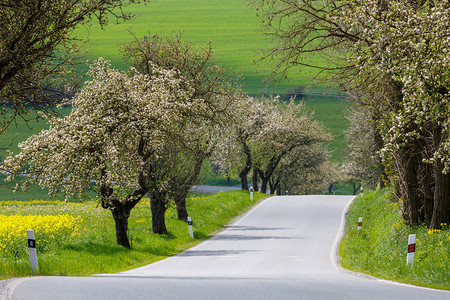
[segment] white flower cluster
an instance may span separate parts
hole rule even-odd
[[[342,14],[334,17],[349,27],[360,39],[350,48],[355,51],[349,57],[349,63],[358,67],[362,78],[367,81],[376,79],[389,78],[401,86],[402,97],[395,104],[391,99],[375,105],[384,108],[384,119],[379,125],[385,141],[385,146],[381,153],[386,156],[390,156],[405,144],[416,142],[420,139],[429,145],[426,161],[431,162],[438,160],[445,164],[444,173],[449,171],[450,161],[450,4],[448,0],[427,2],[421,6],[414,1],[404,1],[394,0],[386,1],[372,0],[363,1],[349,0],[342,7]]]

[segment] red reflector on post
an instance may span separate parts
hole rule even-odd
[[[408,253],[415,252],[415,244],[411,244],[409,245],[408,246]]]

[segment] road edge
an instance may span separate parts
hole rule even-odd
[[[93,274],[86,277],[107,277],[128,276],[132,275],[142,269],[146,268],[151,265],[156,265],[168,260],[172,259],[180,255],[185,251],[189,250],[191,251],[202,246],[211,242],[211,241],[216,239],[230,230],[230,226],[236,225],[241,222],[250,215],[254,211],[265,203],[270,199],[277,196],[271,196],[261,200],[259,203],[258,203],[253,206],[246,212],[234,218],[221,230],[215,233],[209,238],[193,246],[186,249],[181,252],[152,263],[139,267],[120,272],[115,273]]]
[[[17,299],[14,296],[14,292],[17,286],[24,282],[37,277],[22,277],[20,278],[14,278],[2,280],[0,280],[0,299],[3,300],[13,300]]]

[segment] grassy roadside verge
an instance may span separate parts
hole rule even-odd
[[[41,234],[41,241],[47,244],[40,246],[39,233],[37,232],[39,275],[60,275],[83,276],[99,273],[113,273],[145,265],[157,261],[186,249],[208,238],[228,224],[231,220],[244,212],[267,195],[255,194],[254,201],[250,201],[248,192],[238,191],[229,191],[202,197],[193,197],[188,200],[188,210],[193,222],[194,234],[196,238],[192,240],[189,236],[187,223],[177,220],[175,207],[170,207],[166,213],[166,223],[170,236],[151,234],[151,218],[149,200],[142,201],[131,213],[129,221],[129,234],[132,238],[133,249],[129,250],[115,245],[114,222],[109,212],[97,206],[95,202],[81,203],[66,203],[58,201],[0,201],[0,216],[23,216],[34,215],[57,216],[63,218],[73,217],[80,222],[75,230],[65,235],[51,233]],[[9,242],[15,237],[2,240],[0,225],[0,279],[32,275],[30,268],[27,251],[14,251],[14,244]],[[23,241],[23,247],[26,249],[26,237],[20,237]]]
[[[447,224],[445,230],[437,231],[428,230],[424,225],[413,227],[406,226],[402,218],[399,204],[393,200],[388,190],[365,193],[364,198],[357,197],[352,204],[347,217],[345,234],[340,245],[339,252],[342,266],[353,271],[365,273],[377,277],[417,285],[442,289],[450,290],[450,231]],[[415,259],[414,266],[406,266],[407,239],[409,234],[417,234]],[[362,229],[357,231],[358,217],[363,217]]]

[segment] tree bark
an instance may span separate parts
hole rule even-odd
[[[361,188],[361,184],[359,184],[356,188],[356,184],[353,180],[352,182],[353,188],[353,195],[356,195],[357,191]]]
[[[240,175],[239,173],[241,184],[241,189],[244,190],[248,190],[248,181],[247,176],[250,170],[244,169],[245,170],[241,170]]]
[[[240,139],[242,145],[244,154],[245,154],[246,158],[245,166],[241,169],[239,176],[241,181],[241,189],[244,190],[248,190],[248,181],[247,177],[249,172],[250,172],[252,165],[251,152],[244,138]]]
[[[116,207],[111,209],[112,214],[115,222],[116,236],[117,245],[119,245],[124,247],[130,249],[131,247],[127,234],[128,226],[128,220],[130,213],[130,211],[128,211],[122,207]]]
[[[128,221],[131,211],[135,206],[142,198],[146,192],[146,188],[138,188],[134,193],[129,195],[121,201],[113,196],[113,189],[110,187],[100,186],[101,204],[102,208],[110,210],[115,221],[116,239],[117,244],[126,248],[131,248],[128,238],[127,234],[128,226]]]
[[[274,172],[280,161],[282,157],[283,156],[284,156],[286,152],[281,153],[278,157],[274,157],[270,160],[266,170],[262,171],[258,169],[258,173],[260,178],[261,178],[261,192],[266,194],[267,190],[267,185],[269,182],[269,180]],[[269,192],[273,193],[273,190]]]
[[[434,204],[432,216],[429,228],[436,229],[440,228],[442,223],[450,224],[450,174],[443,174],[444,164],[438,159],[436,159],[433,165],[434,169],[435,182],[434,199]],[[439,148],[442,142],[442,128],[435,123],[433,133],[434,145],[435,149]]]
[[[261,179],[261,193],[267,193],[267,188],[268,182],[270,177],[264,177],[260,175]]]
[[[177,214],[178,220],[187,221],[188,214],[186,204],[186,194],[178,199],[175,199],[176,205]]]
[[[272,194],[276,194],[280,196],[281,194],[281,187],[279,178],[278,177],[275,181],[272,176],[269,180],[270,192]]]
[[[258,172],[257,168],[254,167],[253,170],[252,183],[254,191],[257,192],[259,191],[258,182]]]
[[[177,184],[171,188],[176,191],[173,196],[176,204],[177,214],[178,220],[187,221],[188,214],[186,204],[186,198],[191,188],[195,183],[200,173],[203,162],[206,155],[203,153],[198,154],[198,155],[193,168],[189,175],[181,184]]]
[[[420,186],[420,197],[422,200],[422,209],[420,212],[420,217],[423,222],[424,220],[428,228],[430,226],[433,213],[434,202],[435,184],[434,172],[432,164],[425,163],[421,163],[421,164],[418,170],[418,175]]]
[[[399,167],[399,179],[400,193],[402,197],[404,205],[403,216],[407,224],[411,226],[416,225],[420,223],[420,214],[419,212],[422,206],[422,201],[420,198],[420,187],[417,172],[420,166],[421,161],[420,152],[417,152],[417,146],[409,145],[400,150],[402,155],[399,155],[397,164]]]
[[[168,232],[165,224],[165,220],[166,202],[163,196],[163,195],[152,193],[150,196],[151,209],[152,217],[152,232],[156,234],[168,234]]]
[[[440,228],[442,223],[450,224],[450,175],[442,173],[443,168],[443,164],[440,162],[436,162],[435,175],[435,182],[434,203],[433,212],[429,228],[437,229]]]
[[[387,178],[386,169],[384,165],[383,164],[381,156],[377,155],[378,157],[378,165],[380,177],[379,180],[379,185],[380,189],[384,188],[385,186],[385,179]],[[374,132],[374,140],[375,148],[377,152],[381,150],[383,147],[383,140],[379,130],[375,125]]]

